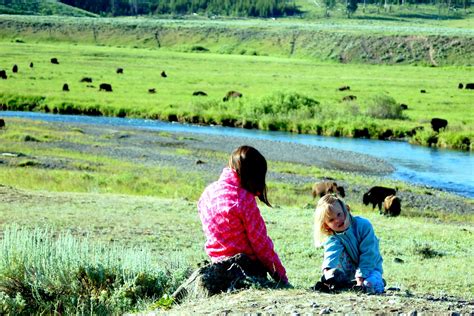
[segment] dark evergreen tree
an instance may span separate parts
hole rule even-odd
[[[347,15],[349,19],[356,11],[358,7],[357,0],[347,0],[346,5]]]
[[[62,2],[97,14],[117,16],[122,15],[151,14],[177,14],[182,15],[196,13],[202,13],[210,15],[268,17],[291,15],[299,13],[295,4],[294,0],[59,0]]]

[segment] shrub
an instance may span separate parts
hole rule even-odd
[[[56,237],[49,231],[38,229],[31,231],[19,229],[16,225],[5,229],[3,238],[0,242],[0,314],[104,314],[120,314],[134,309],[144,302],[150,303],[175,290],[189,272],[189,267],[179,264],[170,269],[172,261],[160,263],[164,266],[157,266],[154,258],[146,247],[138,249],[126,249],[116,245],[91,244],[87,239],[79,240],[66,232]]]
[[[193,52],[207,52],[210,50],[205,47],[197,45],[193,46],[191,48],[192,53]]]
[[[253,111],[256,116],[271,114],[279,116],[294,116],[302,118],[309,118],[314,116],[321,111],[320,106],[318,101],[304,95],[297,93],[277,93],[263,99],[253,107]]]
[[[438,144],[440,147],[444,147],[457,149],[464,150],[468,150],[468,151],[473,149],[473,144],[474,134],[465,132],[458,133],[454,133],[450,131],[446,131],[439,134],[438,137],[439,139]]]
[[[417,255],[421,256],[422,259],[427,259],[444,256],[444,254],[432,248],[432,246],[428,244],[423,244],[415,242],[413,252],[416,256]]]
[[[410,143],[423,145],[426,146],[436,146],[438,142],[438,134],[435,132],[431,130],[419,130],[409,141]]]
[[[14,95],[4,94],[0,96],[0,103],[5,110],[18,111],[33,111],[35,108],[43,106],[45,101],[46,97],[42,96],[34,96]]]
[[[392,97],[385,95],[377,95],[370,100],[368,106],[367,113],[370,117],[382,119],[404,119],[400,105]]]

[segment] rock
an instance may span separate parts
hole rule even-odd
[[[328,308],[325,308],[321,309],[319,313],[320,315],[329,314],[331,313],[332,309],[327,307]]]
[[[24,157],[25,155],[21,153],[15,153],[5,152],[0,154],[2,155],[0,156],[9,157]]]
[[[398,263],[404,263],[404,260],[400,258],[396,257],[393,259],[393,262]]]
[[[418,313],[417,310],[413,310],[409,312],[408,315],[411,316],[417,316]]]
[[[389,291],[398,291],[402,290],[398,287],[390,287],[385,290]]]

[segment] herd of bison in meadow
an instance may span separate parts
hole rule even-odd
[[[438,132],[442,129],[447,127],[448,123],[447,119],[437,118],[431,118],[431,126],[434,132]],[[237,91],[231,90],[226,93],[222,99],[223,103],[235,98],[241,98],[243,94]],[[102,115],[99,109],[89,109],[84,112],[77,112],[70,108],[71,113],[63,113],[66,114],[71,114]],[[110,92],[114,92],[111,83],[99,83],[99,91]],[[86,87],[91,88],[96,88],[96,86],[92,84],[94,78],[88,77],[84,77],[79,81],[82,83],[87,83]],[[458,83],[458,89],[467,89],[474,90],[474,83]],[[367,131],[361,130],[353,137],[358,138],[370,138]],[[343,103],[357,100],[357,96],[353,95],[347,95],[342,98]],[[413,136],[419,130],[423,129],[423,127],[419,126],[407,132],[407,136]],[[8,78],[7,71],[3,69],[0,69],[0,79],[6,80]],[[206,92],[202,91],[194,91],[191,96],[208,96]],[[62,91],[69,92],[70,88],[68,83],[64,83],[62,87]],[[350,91],[350,86],[342,86],[337,89],[340,91]],[[51,64],[59,65],[59,61],[56,57],[50,59]],[[18,65],[14,64],[12,68],[12,73],[18,73],[19,70]],[[124,68],[117,68],[115,72],[119,75],[124,74]],[[148,93],[153,94],[157,93],[156,88],[148,88]],[[400,104],[400,108],[403,110],[408,110],[408,105],[404,104]],[[8,105],[4,104],[0,106],[0,110],[8,110]],[[167,78],[168,76],[165,71],[161,71],[161,78]],[[383,139],[389,139],[394,135],[383,135]],[[256,126],[241,126],[245,128],[253,128]],[[29,67],[33,68],[34,66],[33,62],[30,62]],[[53,109],[52,113],[58,113],[58,109]],[[419,93],[426,93],[426,90],[422,89]],[[49,113],[49,108],[45,107],[45,111]],[[176,119],[170,118],[168,119],[172,121]]]
[[[233,98],[239,98],[243,96],[241,92],[235,91],[228,91],[222,100],[226,102]],[[99,83],[99,91],[113,92],[112,85],[109,83]],[[0,70],[0,79],[8,80],[8,76],[6,70]],[[195,91],[191,94],[194,96],[207,96],[207,93],[203,91]],[[86,83],[92,83],[93,79],[90,77],[83,77],[79,82]],[[68,83],[64,83],[62,87],[62,91],[66,92],[70,91]],[[51,64],[59,65],[59,60],[56,58],[51,58],[50,60]],[[14,64],[12,68],[12,73],[18,73],[18,65]],[[120,67],[116,69],[116,74],[124,74],[124,69]],[[152,94],[156,93],[156,88],[149,88],[147,92]],[[168,76],[165,71],[161,71],[160,77],[167,78]],[[85,87],[92,88],[97,88],[93,85],[89,84]],[[30,62],[29,68],[33,68],[34,66],[33,62]]]
[[[377,204],[380,213],[389,216],[398,216],[401,212],[401,199],[396,195],[397,189],[379,186],[374,186],[363,195],[362,202],[366,205],[372,204],[373,210]],[[321,197],[328,193],[335,193],[345,198],[345,191],[342,186],[338,186],[334,179],[329,178],[314,184],[312,191],[313,198]],[[448,121],[440,118],[432,118],[431,125],[433,131],[438,132],[448,125]],[[240,98],[244,95],[237,91],[228,91],[223,98],[223,103],[233,98]],[[100,83],[98,91],[113,92],[111,83]],[[93,78],[89,77],[83,77],[79,82],[86,83],[88,88],[96,88],[93,84]],[[474,83],[459,83],[458,89],[469,89],[474,90]],[[354,95],[348,95],[342,98],[342,101],[352,101],[358,98]],[[207,96],[207,93],[203,91],[193,91],[192,96]],[[0,78],[5,80],[8,78],[6,70],[0,70]],[[102,115],[99,110],[91,110],[90,113],[82,113],[90,115]],[[343,91],[350,91],[350,86],[341,86],[336,90]],[[63,83],[62,91],[66,92],[70,91],[68,83]],[[115,72],[119,75],[124,74],[124,68],[117,68]],[[51,58],[50,63],[58,65],[59,63],[58,58]],[[12,73],[18,73],[18,66],[15,64],[12,68]],[[156,93],[156,88],[149,88],[147,92],[152,94]],[[5,121],[0,118],[0,129],[5,127]],[[167,78],[168,74],[163,70],[160,74],[162,78]],[[408,105],[404,104],[399,104],[402,110],[408,109]],[[9,110],[5,105],[0,105],[0,109]],[[424,127],[418,127],[414,129],[413,134],[419,129]],[[34,67],[33,61],[29,65],[30,69]],[[426,90],[421,90],[420,93],[426,93]]]

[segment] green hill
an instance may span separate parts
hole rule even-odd
[[[409,22],[367,22],[363,24],[353,20],[321,20],[312,22],[305,20],[228,20],[177,20],[142,18],[104,18],[96,19],[80,18],[20,16],[0,16],[0,38],[8,41],[33,42],[65,42],[109,46],[161,49],[184,52],[205,52],[227,54],[291,57],[348,63],[391,64],[411,64],[441,66],[450,65],[470,65],[474,59],[474,29],[447,26],[440,24]]]
[[[35,1],[5,1],[0,4],[0,14],[30,15],[58,15],[63,16],[86,17],[96,17],[97,15],[81,9],[61,3],[55,0],[37,0]]]

